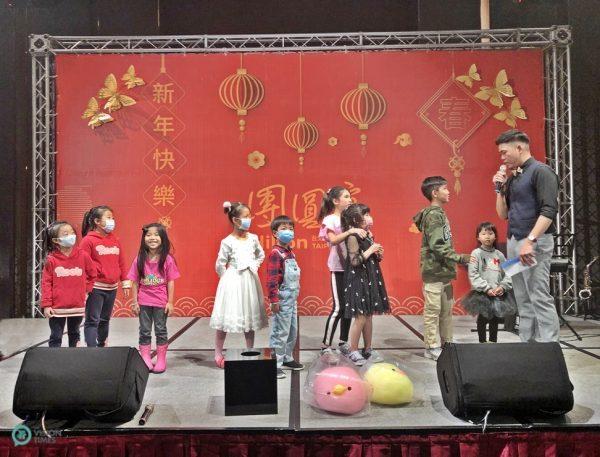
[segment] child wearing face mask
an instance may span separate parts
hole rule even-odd
[[[214,305],[210,321],[210,327],[216,330],[215,343],[215,363],[220,368],[224,368],[223,346],[228,332],[239,333],[244,333],[247,348],[253,348],[255,331],[266,327],[268,322],[265,310],[262,289],[258,275],[258,270],[264,259],[265,255],[257,236],[249,232],[251,221],[251,212],[246,204],[238,202],[232,203],[227,201],[223,203],[223,208],[233,228],[232,232],[225,238],[221,242],[215,268],[217,273],[220,278],[216,293]]]
[[[65,323],[67,326],[69,347],[76,347],[80,339],[80,333],[79,329],[85,310],[86,295],[92,290],[96,275],[96,268],[89,255],[76,246],[76,235],[71,225],[65,221],[56,221],[45,230],[44,236],[45,248],[48,253],[42,274],[41,305],[45,316],[49,321],[50,330],[49,347],[61,347]]]
[[[82,225],[82,233],[83,239],[80,246],[82,250],[89,254],[96,267],[98,274],[94,287],[87,300],[84,327],[85,340],[88,347],[105,347],[109,331],[109,324],[120,281],[125,297],[129,297],[130,287],[130,282],[127,278],[128,271],[126,267],[124,254],[119,239],[114,235],[115,223],[112,209],[107,206],[96,206],[85,213]]]
[[[294,238],[294,223],[288,216],[282,215],[275,218],[270,225],[271,230],[277,241],[268,258],[267,279],[268,296],[273,317],[270,336],[270,347],[274,348],[277,360],[277,378],[281,379],[287,377],[282,369],[295,370],[303,370],[303,365],[294,360],[292,353],[296,342],[298,329],[297,320],[297,300],[300,288],[300,271],[291,244]]]

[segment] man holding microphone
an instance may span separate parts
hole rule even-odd
[[[495,142],[504,165],[493,178],[497,193],[496,210],[499,218],[508,219],[507,258],[520,257],[522,263],[532,267],[512,277],[520,318],[519,333],[521,340],[525,342],[534,341],[547,342],[558,341],[560,326],[553,298],[549,291],[549,280],[550,264],[554,246],[553,236],[556,232],[555,219],[558,209],[558,177],[550,167],[534,159],[531,155],[528,135],[518,130],[510,130],[501,134]],[[506,169],[511,173],[508,179]]]

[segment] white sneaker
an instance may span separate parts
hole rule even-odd
[[[282,369],[278,368],[277,371],[277,379],[282,379],[286,378],[286,374],[285,373]]]
[[[376,363],[383,362],[384,358],[382,357],[378,351],[370,349],[363,349],[362,353],[363,357],[369,361],[369,362]]]
[[[322,347],[320,351],[321,355],[328,355],[333,354],[336,352],[330,347]]]
[[[429,348],[425,349],[424,353],[424,357],[427,358],[437,361],[440,355],[441,355],[442,350],[439,346],[434,348]]]
[[[354,351],[349,354],[349,359],[357,366],[363,366],[366,362],[366,360],[359,351]]]
[[[338,351],[343,355],[347,357],[351,354],[350,345],[346,342],[343,343],[340,343],[338,347]]]

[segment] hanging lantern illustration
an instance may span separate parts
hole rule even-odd
[[[299,159],[300,169],[302,169],[304,159],[303,154],[317,143],[319,135],[318,132],[317,127],[303,117],[298,117],[297,121],[291,123],[284,129],[284,139],[287,145],[296,150],[300,155]]]
[[[380,120],[386,112],[386,102],[383,96],[377,91],[369,87],[368,83],[359,83],[357,88],[346,93],[342,99],[340,105],[341,113],[346,120],[358,126],[359,131],[366,130],[373,124]],[[360,137],[363,153],[367,144],[367,137],[366,133],[361,133]]]
[[[240,136],[240,140],[243,140],[246,127],[246,121],[241,117],[247,115],[249,110],[253,109],[261,103],[264,97],[264,88],[262,83],[259,79],[252,75],[248,74],[246,68],[238,68],[235,74],[230,75],[222,81],[219,87],[219,96],[222,102],[229,108],[235,110],[237,115],[240,116],[239,124]]]

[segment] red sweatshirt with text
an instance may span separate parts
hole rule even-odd
[[[103,235],[95,231],[90,231],[83,239],[80,244],[80,248],[84,251],[89,254],[96,267],[98,276],[94,285],[95,288],[105,290],[113,290],[118,288],[119,281],[128,281],[127,276],[128,270],[125,264],[124,254],[119,239],[112,233]]]
[[[41,308],[50,307],[60,309],[79,308],[85,306],[86,294],[92,290],[96,279],[96,268],[90,256],[79,248],[74,247],[69,257],[59,251],[53,251],[48,256],[42,273]]]

